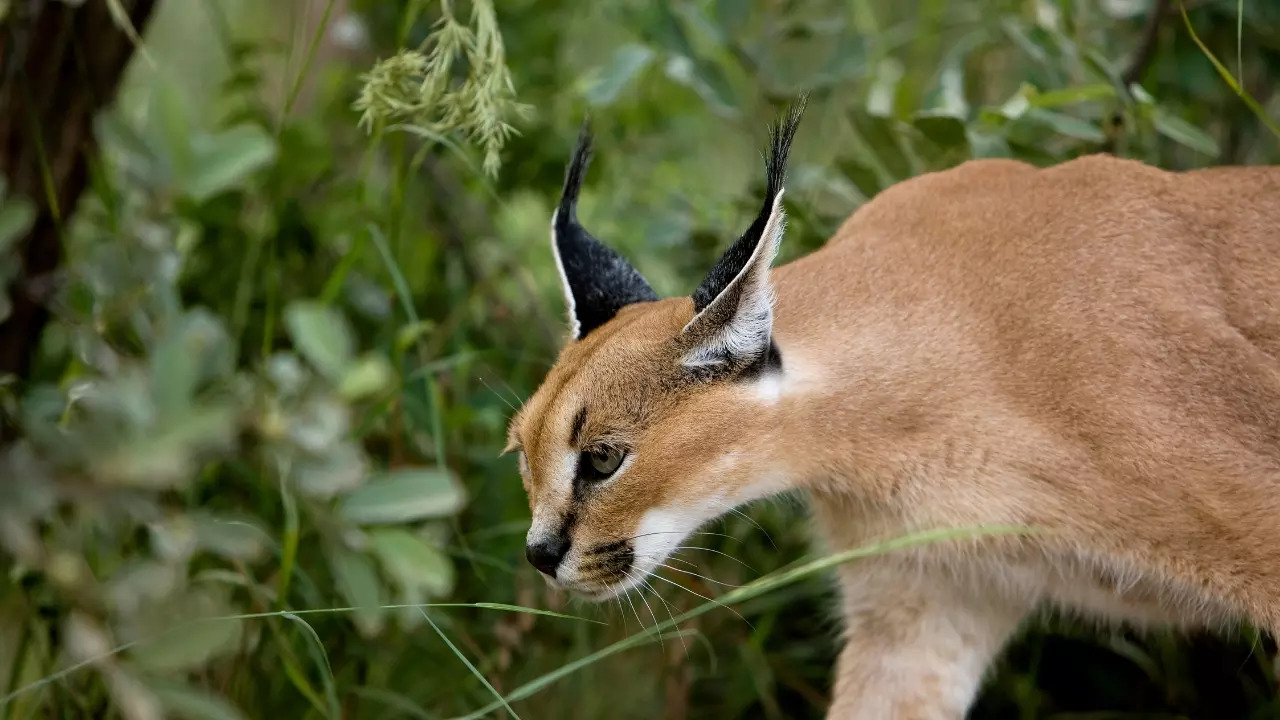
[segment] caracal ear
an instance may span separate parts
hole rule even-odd
[[[749,228],[725,253],[692,295],[696,314],[682,331],[682,343],[686,348],[683,358],[685,366],[700,376],[715,377],[739,373],[766,365],[775,355],[772,343],[773,293],[769,281],[769,271],[783,235],[785,222],[782,199],[788,154],[808,97],[802,94],[780,122],[771,128],[771,141],[766,160],[766,195],[762,209]]]
[[[579,224],[576,212],[579,193],[591,153],[591,135],[588,122],[584,120],[567,172],[561,199],[552,219],[551,227],[552,247],[562,284],[567,306],[571,340],[577,340],[607,322],[624,306],[638,302],[653,301],[659,298],[639,272],[619,254],[598,241]]]

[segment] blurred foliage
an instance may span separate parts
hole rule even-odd
[[[629,255],[664,294],[686,293],[757,207],[764,126],[802,88],[815,93],[795,150],[784,261],[816,248],[855,207],[894,181],[977,157],[1016,157],[1041,165],[1104,150],[1173,168],[1276,161],[1280,144],[1214,69],[1173,10],[1158,27],[1150,60],[1134,73],[1129,64],[1144,42],[1149,3],[1136,0],[685,0],[670,2],[330,0],[167,2],[143,38],[154,63],[136,63],[116,109],[100,118],[92,189],[64,229],[68,257],[33,377],[0,379],[0,409],[23,428],[22,440],[0,451],[0,718],[457,717],[525,688],[509,709],[525,718],[821,718],[835,649],[827,583],[810,579],[683,623],[684,632],[579,664],[587,655],[802,555],[808,542],[802,504],[786,500],[726,516],[685,557],[691,570],[654,583],[660,592],[611,605],[570,608],[604,625],[524,613],[510,606],[565,610],[521,557],[528,510],[511,458],[498,458],[506,416],[540,381],[564,338],[561,303],[545,235],[573,135],[586,112],[594,118],[599,152],[581,202],[584,224]],[[1140,636],[1056,621],[1012,646],[972,718],[1280,718],[1272,639]],[[1280,117],[1280,5],[1258,0],[1187,0],[1188,17],[1200,38],[1271,117]],[[25,200],[0,194],[0,256],[31,222]]]

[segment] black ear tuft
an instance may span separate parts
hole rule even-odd
[[[748,229],[724,254],[693,293],[695,312],[701,312],[733,281],[748,263],[761,239],[778,194],[782,190],[786,175],[788,157],[795,134],[807,103],[808,93],[802,93],[789,109],[784,118],[770,128],[770,146],[765,159],[766,171],[766,192],[760,212]]]
[[[566,171],[566,176],[556,216],[559,222],[577,223],[576,208],[582,184],[591,158],[593,142],[589,118],[584,118],[579,132],[571,159]]]
[[[584,120],[571,161],[567,169],[563,192],[552,222],[553,249],[564,289],[573,339],[579,339],[610,320],[623,307],[632,303],[658,300],[658,296],[636,269],[619,254],[596,240],[579,224],[576,211],[578,198],[590,157],[592,140],[588,122]]]

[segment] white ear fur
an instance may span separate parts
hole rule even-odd
[[[574,340],[578,339],[580,334],[580,324],[577,318],[575,299],[571,288],[559,249],[559,243],[557,237],[557,220],[559,209],[553,212],[550,227],[551,246],[555,264],[565,300],[570,332],[569,337]]]
[[[776,256],[785,228],[785,215],[782,205],[783,190],[779,189],[773,200],[772,208],[761,237],[748,262],[720,294],[685,326],[682,333],[697,340],[695,346],[685,354],[683,361],[687,367],[708,367],[743,358],[754,358],[766,352],[772,337],[774,294],[769,279],[770,268]]]

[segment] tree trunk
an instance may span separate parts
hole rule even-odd
[[[7,181],[10,195],[22,195],[34,203],[37,216],[31,229],[13,251],[12,260],[22,264],[19,279],[5,291],[11,294],[12,314],[0,324],[0,376],[11,374],[26,380],[49,313],[45,304],[52,292],[62,256],[61,232],[88,181],[88,163],[97,147],[92,124],[97,113],[111,102],[136,46],[112,17],[107,0],[87,0],[74,4],[59,0],[10,0],[8,16],[0,21],[0,173]],[[141,34],[157,0],[117,0],[136,30]]]

